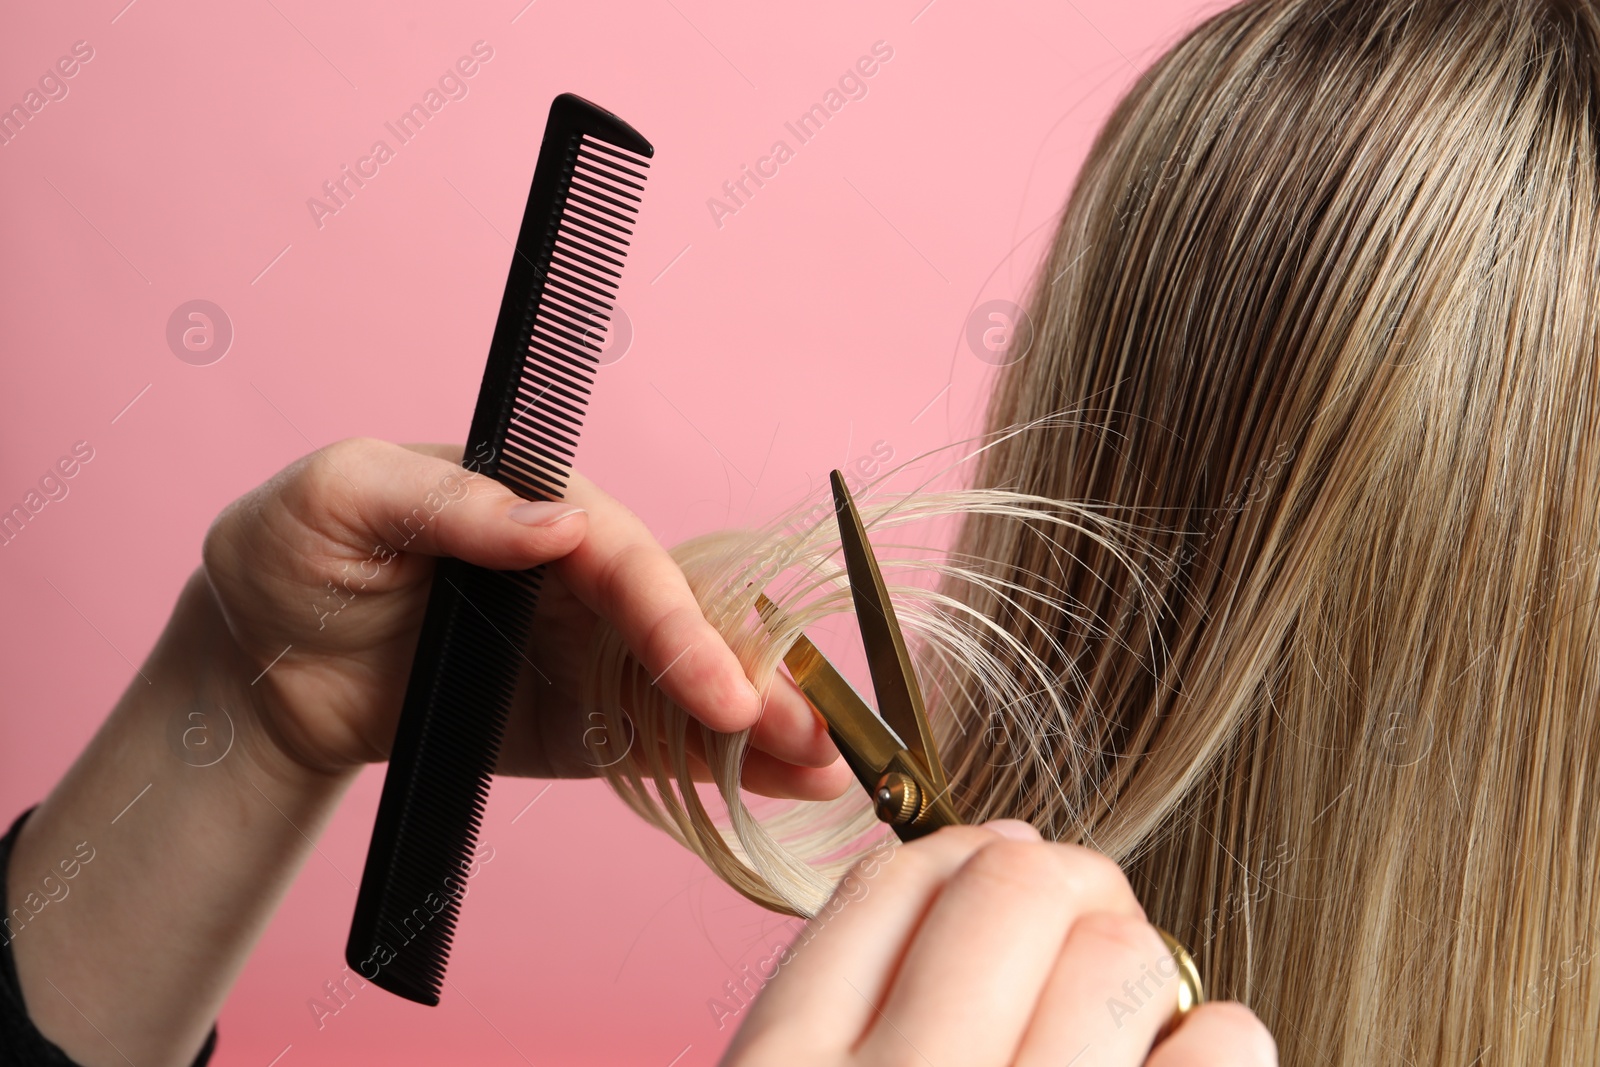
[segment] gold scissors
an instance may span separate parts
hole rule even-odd
[[[909,841],[962,821],[948,800],[949,787],[940,763],[913,666],[859,512],[839,469],[830,475],[841,544],[881,719],[803,633],[798,636],[783,658],[800,690],[826,722],[830,735],[860,782],[872,797],[877,817],[891,826],[902,841]],[[1178,1007],[1167,1028],[1205,998],[1197,967],[1187,950],[1166,931],[1157,929],[1174,958],[1180,983]],[[758,594],[756,608],[771,631],[779,609],[763,594]]]

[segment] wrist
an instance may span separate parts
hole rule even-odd
[[[241,649],[230,629],[217,595],[202,567],[197,569],[185,585],[166,631],[151,656],[151,668],[161,672],[171,667],[188,673],[190,697],[168,712],[165,725],[169,746],[181,761],[195,767],[224,766],[255,779],[265,779],[292,794],[312,795],[341,790],[358,774],[359,766],[319,767],[304,758],[287,742],[277,724],[286,717],[275,705],[276,688],[266,683],[266,671]]]
[[[230,985],[356,772],[320,773],[284,756],[266,728],[264,703],[250,688],[254,675],[223,624],[209,585],[199,573],[187,583],[159,640],[93,739],[19,832],[10,863],[17,885],[59,868],[64,857],[82,860],[65,905],[39,906],[13,947],[19,985],[37,1029],[79,1063],[189,1062],[207,1035]]]

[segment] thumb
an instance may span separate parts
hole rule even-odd
[[[377,440],[357,438],[339,442],[308,458],[291,482],[290,506],[306,524],[354,550],[369,552],[374,545],[386,545],[395,551],[453,557],[491,569],[522,569],[565,556],[581,543],[587,530],[587,513],[579,506],[562,501],[526,501],[499,482],[466,469],[448,459]]]

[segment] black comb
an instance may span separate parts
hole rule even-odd
[[[408,1000],[437,1005],[461,901],[544,570],[496,571],[441,558],[434,575],[346,946],[346,960],[363,978]],[[653,146],[618,117],[573,94],[562,94],[552,102],[469,433],[464,465],[499,481],[529,500],[558,500],[563,495],[610,318]]]

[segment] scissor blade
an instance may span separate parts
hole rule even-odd
[[[801,691],[824,719],[834,740],[865,789],[872,794],[890,761],[903,746],[847,681],[802,632],[785,653],[784,660]],[[777,608],[764,594],[757,594],[757,608],[770,632],[776,628]]]
[[[904,741],[906,750],[920,762],[931,782],[941,791],[947,788],[914,670],[882,576],[857,509],[841,472],[835,468],[830,475],[843,552],[879,709],[884,722]]]

